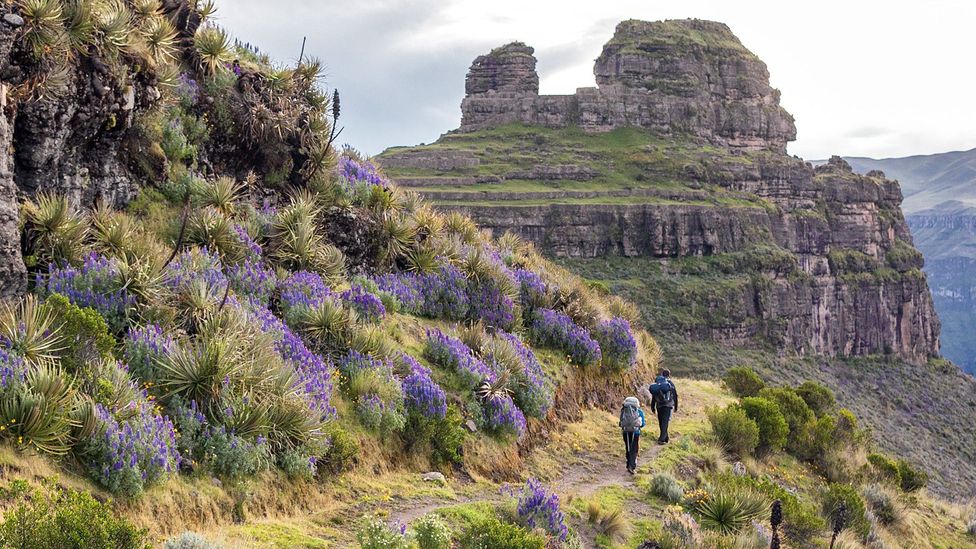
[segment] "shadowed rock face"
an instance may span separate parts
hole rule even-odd
[[[724,24],[697,20],[655,22],[627,21],[618,24],[614,37],[605,46],[594,67],[598,88],[581,88],[572,96],[539,96],[533,49],[518,42],[506,45],[476,59],[468,73],[460,131],[472,131],[512,122],[519,122],[554,127],[579,126],[588,131],[607,131],[620,127],[643,127],[662,132],[689,134],[716,144],[744,148],[785,150],[786,143],[794,139],[796,132],[792,117],[779,104],[779,92],[769,86],[769,75],[764,63],[746,49]]]

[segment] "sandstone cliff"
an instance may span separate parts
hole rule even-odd
[[[916,249],[900,209],[902,197],[898,185],[879,172],[861,176],[839,157],[818,168],[785,153],[785,144],[796,136],[791,116],[779,105],[779,93],[770,87],[768,70],[723,24],[696,20],[658,22],[624,21],[594,64],[598,88],[581,89],[572,97],[540,97],[532,49],[520,43],[509,44],[476,59],[468,74],[461,128],[431,146],[389,150],[379,158],[400,183],[416,188],[445,207],[461,209],[495,232],[513,231],[556,256],[570,258],[624,257],[657,259],[666,271],[674,259],[748,256],[756,260],[741,269],[750,279],[702,297],[703,319],[679,327],[681,338],[704,338],[739,345],[771,344],[780,349],[804,355],[851,356],[893,354],[919,364],[939,354],[939,323]]]
[[[597,87],[580,88],[573,96],[539,96],[533,49],[520,43],[508,44],[476,59],[467,76],[460,131],[472,131],[510,122],[520,122],[555,127],[578,126],[587,131],[606,131],[620,127],[634,126],[675,134],[688,134],[725,146],[785,150],[786,143],[796,137],[793,119],[779,104],[779,92],[769,86],[769,75],[764,63],[746,49],[724,24],[701,20],[649,22],[631,20],[620,23],[612,40],[606,44],[595,65]]]

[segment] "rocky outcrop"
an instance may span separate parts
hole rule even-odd
[[[596,88],[581,88],[573,96],[538,96],[531,48],[512,43],[477,59],[469,72],[460,130],[446,135],[433,147],[391,149],[379,159],[395,179],[411,184],[443,207],[461,210],[495,233],[514,232],[552,255],[568,258],[624,257],[657,260],[665,271],[671,260],[726,256],[739,270],[723,274],[734,282],[697,296],[695,322],[677,322],[681,339],[708,339],[745,347],[760,341],[786,352],[830,356],[894,355],[918,364],[940,354],[939,323],[917,251],[900,209],[902,195],[899,186],[879,171],[860,176],[837,156],[817,167],[785,153],[785,144],[796,136],[792,117],[779,104],[779,92],[769,86],[769,74],[763,62],[745,48],[724,24],[695,20],[653,22],[624,21],[595,62]],[[623,132],[618,139],[573,138],[572,126],[596,133],[623,127],[644,129],[652,138],[637,139]],[[521,122],[507,141],[479,131],[509,122]]]
[[[785,150],[786,143],[796,138],[793,118],[779,104],[779,92],[769,86],[769,75],[764,63],[746,49],[724,24],[698,20],[648,22],[631,20],[620,23],[595,64],[597,88],[581,88],[572,96],[539,96],[533,49],[520,43],[506,45],[476,59],[467,76],[460,131],[472,131],[511,122],[557,127],[578,126],[588,131],[600,132],[626,126],[647,128],[666,133],[689,134],[713,143],[734,147]]]

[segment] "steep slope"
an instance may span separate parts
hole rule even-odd
[[[976,318],[971,299],[976,283],[976,230],[973,225],[976,200],[976,150],[886,159],[847,158],[856,171],[863,173],[873,170],[884,170],[888,175],[898,179],[906,195],[904,206],[906,217],[917,247],[925,257],[925,271],[932,287],[935,307],[943,321],[942,348],[944,355],[971,373],[976,372],[976,348],[971,337]]]
[[[785,143],[795,135],[789,115],[778,105],[778,92],[769,88],[767,70],[722,24],[692,21],[622,22],[595,65],[599,88],[582,88],[573,96],[538,96],[531,49],[522,44],[503,46],[476,60],[468,75],[468,95],[462,103],[462,127],[428,146],[389,148],[377,159],[400,184],[414,188],[441,208],[462,211],[498,234],[512,230],[600,286],[636,301],[671,362],[683,372],[711,375],[738,363],[750,363],[781,380],[825,370],[829,384],[845,388],[843,405],[879,410],[901,390],[888,384],[916,368],[922,373],[938,367],[939,324],[918,253],[900,208],[902,197],[898,184],[877,171],[859,176],[839,157],[817,168],[785,153]],[[924,437],[905,435],[904,422],[928,401],[922,395],[897,395],[905,403],[895,422],[873,413],[870,420],[883,446],[909,452],[921,463],[936,451],[940,455],[938,488],[960,496],[976,486],[976,470],[966,463],[976,444],[962,433],[943,436],[973,418],[972,380],[950,365],[937,375],[961,391],[948,400],[946,412],[918,426]],[[846,376],[819,357],[866,357],[870,375]],[[506,73],[514,65],[518,77]]]

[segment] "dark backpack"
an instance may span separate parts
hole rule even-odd
[[[641,430],[641,418],[639,412],[639,407],[625,404],[621,410],[619,424],[624,433],[635,433]]]
[[[666,380],[659,383],[655,383],[650,386],[650,393],[656,398],[655,402],[658,407],[663,407],[674,408],[674,386],[670,380]]]

